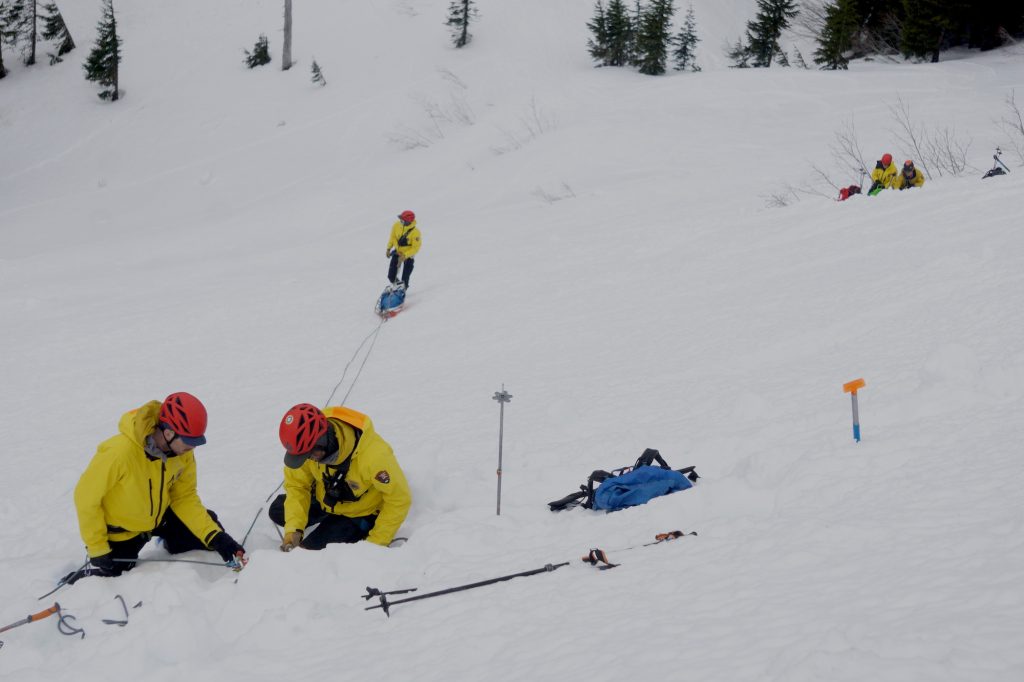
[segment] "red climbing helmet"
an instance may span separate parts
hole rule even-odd
[[[199,399],[187,392],[177,392],[169,395],[162,403],[158,418],[160,423],[171,430],[186,444],[194,447],[206,443],[205,433],[208,418],[206,409]]]
[[[892,161],[892,155],[886,152],[881,158],[881,162],[883,166],[887,168],[891,165]]]
[[[415,215],[413,211],[409,210],[406,210],[399,214],[400,220],[406,223],[412,223],[415,219]]]
[[[284,463],[292,468],[298,468],[308,459],[308,455],[318,441],[327,431],[329,427],[325,416],[322,411],[313,405],[306,403],[302,403],[294,406],[287,411],[282,420],[279,429],[280,440],[286,451]]]

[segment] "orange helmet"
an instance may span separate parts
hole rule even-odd
[[[294,406],[287,411],[280,424],[279,431],[279,438],[286,450],[285,459],[285,464],[293,468],[298,468],[308,457],[309,453],[329,428],[326,417],[320,409],[308,403],[303,403]]]
[[[409,210],[404,210],[398,217],[405,223],[412,223],[415,219],[415,215],[413,211]]]
[[[193,446],[201,445],[206,443],[205,433],[208,419],[206,409],[200,400],[187,392],[177,392],[169,395],[162,403],[158,417],[160,424],[171,430],[188,445]]]

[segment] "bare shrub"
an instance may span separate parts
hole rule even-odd
[[[427,116],[428,123],[415,128],[403,125],[399,131],[388,136],[388,141],[398,145],[404,149],[410,149],[428,147],[445,138],[447,130],[455,126],[472,126],[475,122],[475,115],[464,94],[465,85],[458,81],[461,89],[450,93],[448,102],[440,103],[425,97],[413,97]]]
[[[854,120],[852,117],[844,122],[842,128],[834,133],[834,139],[829,147],[834,161],[841,167],[847,170],[854,175],[858,175],[860,179],[859,184],[863,184],[864,177],[867,173],[867,164],[860,145]]]
[[[532,192],[533,195],[548,203],[554,203],[562,200],[576,197],[575,193],[566,181],[562,181],[559,188],[551,191],[539,186]]]
[[[916,165],[922,168],[926,176],[932,177],[933,171],[940,177],[944,175],[960,176],[969,168],[967,157],[971,140],[963,141],[957,136],[955,129],[947,127],[936,131],[931,131],[925,126],[916,122],[912,117],[909,105],[898,96],[897,104],[889,107],[899,127],[896,136],[904,146],[913,150]]]
[[[506,140],[505,144],[491,147],[492,151],[499,155],[520,149],[526,144],[543,134],[557,128],[557,121],[555,117],[549,114],[537,105],[535,97],[531,97],[527,112],[519,118],[520,127],[515,131],[510,131],[503,128],[499,128]]]
[[[1007,135],[1009,139],[1009,144],[1014,150],[1020,162],[1024,165],[1024,116],[1021,111],[1015,100],[1015,91],[1012,90],[1006,97],[1005,102],[1008,111],[1000,121],[1000,126]]]

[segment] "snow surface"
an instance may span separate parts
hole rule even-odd
[[[294,69],[244,69],[241,54],[264,31],[280,58],[279,0],[118,2],[124,45],[121,102],[102,103],[80,71],[100,15],[100,2],[61,3],[79,48],[60,65],[25,68],[5,52],[11,75],[0,84],[0,435],[0,623],[10,623],[57,600],[88,633],[84,639],[59,636],[53,618],[0,634],[0,678],[42,680],[386,679],[391,680],[901,680],[1024,680],[1024,418],[1024,245],[1021,160],[1004,154],[1014,173],[982,182],[1011,90],[1024,93],[1024,51],[964,52],[937,64],[855,63],[849,72],[725,69],[720,49],[740,34],[753,2],[695,0],[703,72],[651,78],[627,69],[594,69],[585,50],[592,0],[482,0],[471,46],[455,51],[447,40],[446,0],[314,1],[295,2]],[[177,389],[196,393],[210,410],[209,444],[198,451],[200,494],[238,539],[260,513],[246,544],[252,561],[240,575],[211,565],[149,563],[116,580],[88,579],[37,602],[83,556],[72,499],[73,487],[98,443],[113,434],[122,412]],[[333,399],[367,412],[396,451],[416,496],[398,549],[359,544],[283,555],[263,502],[281,479],[280,416],[297,401],[323,403],[349,367]],[[816,197],[769,209],[766,196],[811,182],[811,164],[830,168],[828,148],[844,121],[854,119],[865,154],[903,157],[890,108],[900,97],[925,124],[969,138],[976,172],[930,179],[924,189],[838,203]],[[648,446],[704,475],[697,487],[620,513],[549,512],[545,503],[574,490],[591,470],[628,465]],[[405,313],[380,327],[372,306],[385,281],[384,245],[396,212],[415,209],[425,238]],[[390,620],[360,599],[366,588],[435,590],[569,560],[559,571],[395,607]],[[498,406],[490,397],[503,386],[515,397],[505,410],[502,514],[495,516]],[[863,442],[853,443],[845,383],[859,377]],[[578,561],[591,547],[603,547],[621,567],[603,572]],[[700,533],[672,543],[623,551],[674,528]],[[124,628],[101,623],[121,615],[118,593],[134,608]],[[313,57],[330,83],[323,89],[308,80]],[[167,558],[151,543],[143,557]]]

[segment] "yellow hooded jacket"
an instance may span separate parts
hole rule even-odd
[[[894,162],[887,167],[882,167],[880,160],[872,171],[870,175],[872,181],[880,183],[883,188],[890,189],[894,188],[894,184],[898,171]]]
[[[397,249],[399,255],[403,260],[411,258],[419,251],[421,244],[421,234],[418,229],[416,221],[414,219],[409,226],[403,226],[402,221],[394,222],[386,250]],[[401,245],[401,241],[404,236],[405,246]]]
[[[385,547],[391,542],[408,513],[412,500],[409,486],[389,444],[375,432],[372,422],[368,416],[345,407],[327,407],[324,412],[338,439],[340,454],[339,462],[334,465],[326,465],[307,459],[300,468],[284,467],[285,511],[284,533],[306,529],[311,498],[314,491],[317,501],[326,512],[340,516],[357,517],[380,513],[367,538],[371,542]],[[344,480],[358,500],[353,501],[341,501],[333,506],[326,505],[324,478],[332,476],[349,456],[352,460]]]
[[[920,169],[916,168],[914,170],[914,176],[908,180],[907,178],[902,172],[898,173],[896,179],[894,180],[893,187],[895,189],[901,190],[913,187],[921,187],[925,182],[925,178]]]
[[[91,558],[111,552],[109,541],[123,541],[154,530],[169,506],[195,536],[207,544],[220,530],[207,511],[196,491],[197,474],[193,450],[164,460],[148,458],[144,449],[145,440],[156,428],[161,402],[151,401],[139,408],[125,413],[119,421],[119,434],[101,443],[75,488],[74,495],[81,535]]]

